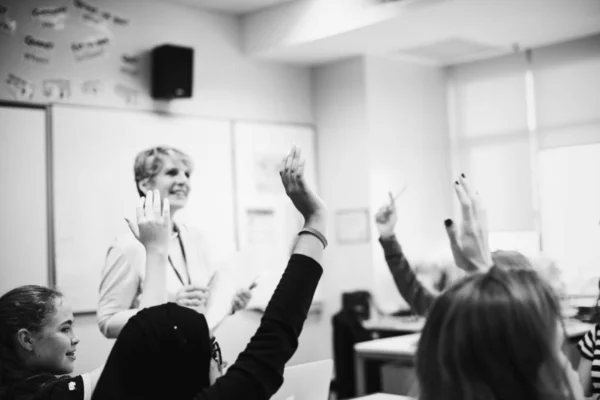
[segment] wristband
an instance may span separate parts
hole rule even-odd
[[[327,240],[323,234],[317,230],[312,228],[306,227],[305,227],[298,233],[298,237],[299,236],[303,234],[309,234],[314,236],[319,239],[322,242],[324,250],[326,248],[328,244]]]

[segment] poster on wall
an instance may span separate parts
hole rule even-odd
[[[97,79],[91,79],[93,80],[88,80],[84,81],[81,85],[81,90],[83,94],[95,96],[96,95],[103,92],[104,88],[103,82],[101,80]]]
[[[69,80],[65,79],[50,79],[43,81],[43,94],[46,99],[51,100],[65,100],[71,97],[71,85]]]
[[[32,35],[26,35],[24,39],[24,43],[31,49],[46,52],[52,51],[55,47],[55,43],[51,40],[44,37],[35,37]]]
[[[23,78],[16,75],[10,72],[5,80],[6,85],[7,85],[12,96],[16,100],[31,100],[33,97],[35,86],[30,82]]]
[[[254,170],[254,187],[258,193],[281,193],[281,182],[279,174],[279,170],[282,160],[281,154],[271,154],[267,153],[261,154],[259,153],[254,155],[254,162],[253,166]]]
[[[130,54],[125,53],[121,55],[121,66],[120,71],[128,75],[135,77],[139,75],[140,57]]]
[[[80,41],[72,42],[70,47],[73,55],[76,61],[81,62],[79,61],[89,60],[104,56],[108,53],[108,47],[112,40],[107,36],[102,36],[100,37],[90,37]]]
[[[115,93],[121,98],[122,98],[127,105],[133,105],[137,104],[138,91],[134,89],[118,83],[115,87]]]
[[[42,27],[54,30],[63,30],[65,27],[65,22],[68,15],[68,5],[61,5],[59,6],[47,6],[34,8],[31,13],[33,19],[41,23]]]
[[[0,15],[0,33],[1,33],[7,36],[13,36],[17,28],[17,21],[11,18],[7,15]]]
[[[80,0],[74,0],[74,6],[82,12],[81,17],[85,23],[97,29],[106,31],[109,30],[109,24],[117,26],[126,26],[129,24],[129,20],[120,16],[114,14],[106,10],[102,10],[95,6],[87,2]]]
[[[25,52],[23,55],[24,59],[28,62],[32,63],[39,66],[45,66],[50,64],[50,58],[48,57],[41,56],[32,52]]]
[[[107,21],[103,19],[97,14],[92,14],[86,13],[82,15],[83,22],[87,25],[93,28],[106,34],[112,35],[112,31],[110,29]]]
[[[361,209],[338,210],[335,215],[335,230],[337,242],[341,244],[356,244],[369,242],[370,236],[370,225],[369,210],[360,208]]]

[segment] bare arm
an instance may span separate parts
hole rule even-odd
[[[578,367],[578,371],[579,379],[583,388],[585,396],[589,397],[593,395],[592,389],[591,376],[592,360],[582,357]]]
[[[142,297],[140,303],[140,307],[141,309],[166,303],[169,300],[165,283],[166,279],[166,266],[168,262],[168,248],[148,248],[146,252],[146,276],[144,281]]]

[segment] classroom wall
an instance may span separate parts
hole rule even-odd
[[[406,182],[408,189],[398,202],[399,221],[397,229],[399,237],[409,256],[425,258],[435,252],[444,253],[446,239],[442,221],[452,213],[452,184],[446,110],[445,73],[442,68],[381,57],[368,56],[349,59],[313,68],[314,112],[318,135],[319,190],[330,210],[328,233],[330,245],[325,255],[324,283],[327,288],[325,317],[329,320],[341,307],[341,296],[343,292],[362,289],[370,290],[383,308],[392,311],[406,305],[399,296],[386,266],[373,219],[375,211],[387,200],[387,190],[398,191]],[[337,212],[358,209],[369,210],[370,241],[344,245],[336,239]],[[323,328],[323,334],[331,347],[331,326],[327,323]]]
[[[447,127],[446,80],[444,69],[436,66],[381,56],[368,56],[366,60],[367,104],[371,154],[369,190],[371,208],[374,214],[388,199],[387,191],[398,192],[406,184],[406,190],[397,201],[398,220],[396,233],[408,258],[414,262],[452,260],[442,220],[452,216],[453,193],[450,156],[450,146]],[[394,285],[383,255],[375,230],[372,243],[375,296],[381,307],[388,310],[396,310],[405,304]]]
[[[335,231],[336,213],[341,210],[356,209],[367,209],[369,205],[368,185],[369,177],[369,158],[366,98],[365,65],[363,58],[352,58],[313,69],[314,105],[314,112],[318,134],[317,139],[319,178],[319,192],[329,207],[330,215],[328,227],[329,246],[324,256],[325,269],[323,278],[325,302],[324,318],[327,323],[323,325],[323,341],[327,343],[329,354],[332,354],[331,316],[341,309],[341,296],[343,292],[361,289],[370,290],[372,281],[370,246],[369,242],[351,245],[338,243]]]
[[[161,2],[104,0],[88,1],[57,1],[50,4],[43,0],[0,0],[6,12],[0,6],[0,20],[17,24],[14,32],[0,31],[0,100],[45,103],[51,102],[124,109],[162,110],[178,114],[191,114],[210,117],[267,121],[313,123],[310,71],[305,68],[259,62],[246,58],[240,49],[240,31],[237,18]],[[149,49],[164,42],[194,47],[194,97],[169,103],[152,100],[149,95]],[[97,327],[95,315],[78,315],[76,325],[81,344],[78,348],[77,372],[83,372],[96,367],[105,361],[112,344],[101,335]],[[260,316],[250,313],[239,313],[222,327],[220,340],[226,359],[232,362],[256,329]],[[321,352],[311,346],[321,332],[322,320],[312,315],[306,325],[299,350],[293,361],[304,362],[321,358]],[[63,29],[43,28],[42,22],[32,17],[33,8],[67,6]],[[99,55],[76,62],[71,43],[107,38],[110,45],[93,47]],[[110,23],[91,24],[90,19],[98,19],[102,12],[110,13],[113,22],[115,16],[128,21],[126,25]],[[16,91],[9,73],[33,85],[32,93]],[[29,46],[24,40],[29,35],[39,41],[52,42],[52,50]],[[44,82],[57,79],[69,86],[63,97],[51,87],[53,83]],[[138,58],[138,63],[128,64],[122,62],[123,53]],[[82,4],[94,6],[99,12],[85,12]],[[58,17],[45,23],[57,27],[62,19]],[[92,92],[95,83],[100,91]]]
[[[241,49],[241,37],[238,19],[234,17],[156,1],[79,0],[75,1],[60,0],[50,3],[44,0],[0,0],[6,11],[0,20],[16,23],[14,33],[0,29],[0,100],[18,100],[43,103],[54,101],[97,106],[167,110],[173,112],[215,117],[291,122],[312,123],[310,74],[306,68],[257,62],[245,57]],[[181,99],[170,103],[152,100],[149,95],[150,63],[149,53],[152,48],[165,42],[194,48],[194,95],[192,99]],[[66,6],[62,29],[44,28],[43,22],[31,16],[36,8]],[[31,96],[13,93],[7,82],[9,73],[32,84]],[[62,100],[51,89],[51,80],[60,80],[70,88]],[[51,50],[26,44],[26,37],[52,44]],[[71,45],[89,44],[89,52],[73,52]],[[60,27],[60,12],[54,20],[45,23]],[[94,45],[94,40],[107,39],[108,45]],[[123,62],[122,55],[133,57],[131,64]],[[110,14],[110,23],[100,17],[105,12]],[[97,12],[86,11],[85,5],[95,7]],[[94,86],[100,91],[94,93]],[[89,22],[95,19],[101,22]]]

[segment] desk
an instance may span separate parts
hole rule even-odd
[[[365,381],[366,367],[367,360],[375,360],[383,363],[388,361],[413,363],[414,355],[416,351],[420,333],[415,333],[408,335],[393,337],[358,343],[354,346],[355,352],[355,373],[356,395],[365,395],[367,390]]]
[[[376,393],[378,394],[374,394],[363,397],[356,398],[353,400],[414,400],[413,398],[399,395],[388,394],[382,393]]]
[[[374,360],[383,363],[391,361],[412,364],[420,336],[420,332],[407,335],[374,340],[366,342],[358,343],[354,346],[355,352],[355,369],[356,391],[356,395],[365,395],[367,390],[365,380],[365,365],[367,360]],[[567,319],[565,322],[565,328],[568,341],[571,345],[575,344],[581,337],[591,329],[594,325],[589,323],[585,323],[577,320]]]
[[[564,324],[565,322],[565,327],[566,335],[569,340],[578,340],[594,327],[594,324],[580,321],[575,319],[565,319]]]
[[[402,334],[418,332],[422,330],[425,323],[425,317],[411,316],[398,317],[392,316],[384,316],[365,321],[363,323],[364,328],[371,331],[392,331],[397,335]]]

